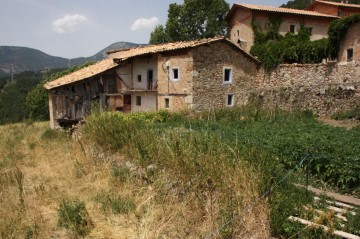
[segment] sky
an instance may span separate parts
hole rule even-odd
[[[150,34],[157,24],[165,24],[167,19],[167,11],[170,3],[175,3],[182,4],[184,0],[62,0],[0,0],[0,46],[23,46],[37,49],[54,56],[58,56],[66,58],[85,57],[92,56],[109,45],[116,42],[123,41],[137,43],[148,43]],[[234,3],[246,3],[271,6],[279,6],[288,0],[227,0],[231,8]]]

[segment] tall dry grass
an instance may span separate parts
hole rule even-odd
[[[259,181],[261,176],[257,167],[242,160],[245,156],[222,144],[218,138],[206,137],[206,142],[200,144],[204,136],[182,129],[171,131],[132,131],[136,125],[129,123],[129,141],[117,142],[115,147],[107,147],[96,142],[89,133],[82,134],[81,139],[73,139],[65,132],[49,130],[47,122],[30,124],[18,124],[1,126],[0,150],[1,154],[0,165],[0,238],[70,238],[79,236],[57,225],[59,204],[64,200],[79,200],[85,203],[93,228],[85,237],[94,238],[269,238],[268,205],[266,201],[255,203],[261,190]],[[122,199],[129,199],[136,208],[124,205],[126,213],[116,213],[115,207],[119,207]],[[102,143],[112,139],[116,132],[107,133],[108,137],[102,139]],[[95,128],[96,138],[101,141],[102,131]],[[103,197],[112,199],[104,202]]]

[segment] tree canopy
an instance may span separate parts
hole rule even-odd
[[[151,34],[150,39],[150,44],[155,44],[169,42],[194,40],[213,37],[219,35],[226,35],[228,32],[228,26],[225,19],[229,9],[228,3],[224,0],[184,0],[183,5],[174,3],[169,5],[168,14],[168,18],[165,26],[158,25]]]

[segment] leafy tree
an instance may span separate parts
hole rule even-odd
[[[228,31],[227,23],[225,19],[229,9],[228,3],[224,0],[185,0],[183,4],[181,5],[174,3],[169,5],[168,18],[165,28],[158,26],[155,29],[151,34],[150,44],[157,43],[183,41],[214,37],[218,35],[226,35]]]
[[[22,72],[24,73],[16,74],[14,77],[15,80],[11,83],[9,78],[0,79],[0,124],[11,123],[18,122],[24,120],[27,116],[28,110],[25,104],[27,92],[28,93],[42,79],[42,73],[26,72]]]
[[[153,31],[150,36],[150,44],[159,44],[163,43],[170,42],[170,38],[168,34],[167,34],[165,29],[163,25],[157,25]]]

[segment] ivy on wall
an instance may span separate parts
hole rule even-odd
[[[329,39],[328,44],[328,55],[332,57],[332,58],[336,58],[340,49],[340,44],[343,38],[346,34],[349,27],[353,24],[360,22],[360,14],[356,14],[351,16],[333,21],[330,26],[328,32]]]
[[[268,18],[268,22],[263,30],[260,25],[254,18],[252,22],[252,26],[255,36],[255,42],[250,52],[250,53],[258,58],[262,63],[265,70],[269,72],[275,68],[280,64],[285,63],[300,63],[304,64],[309,63],[320,63],[323,59],[327,57],[327,39],[323,39],[314,41],[310,41],[310,30],[302,25],[297,35],[289,33],[283,36],[278,33],[282,20],[280,16],[273,16]]]

